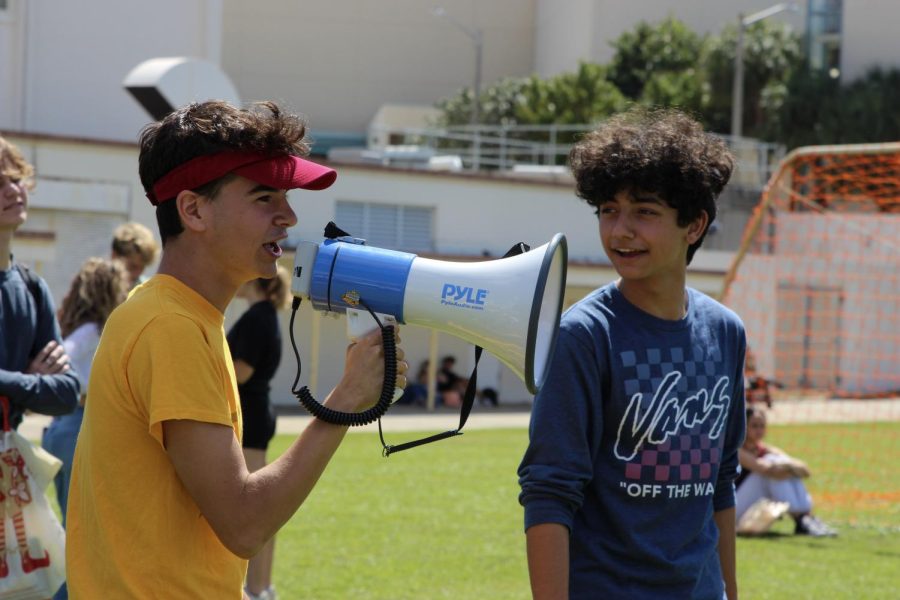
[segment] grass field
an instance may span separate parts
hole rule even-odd
[[[528,439],[525,430],[472,431],[464,436],[382,458],[377,434],[355,433],[348,436],[311,497],[277,537],[275,582],[282,599],[520,599],[529,597],[516,469]],[[836,539],[813,539],[792,536],[792,524],[782,520],[767,537],[738,540],[738,568],[742,599],[838,599],[897,598],[900,575],[900,422],[854,425],[770,426],[769,440],[807,460],[814,474],[809,485],[820,516],[841,530]],[[279,436],[270,452],[282,452],[292,438]]]

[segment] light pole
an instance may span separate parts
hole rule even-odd
[[[442,7],[437,7],[432,10],[432,14],[436,17],[440,18],[444,18],[471,39],[475,47],[475,69],[473,83],[473,100],[471,112],[470,123],[474,126],[479,123],[480,93],[482,70],[483,36],[481,29],[467,26],[448,14],[446,10]]]
[[[744,32],[752,24],[784,11],[797,11],[800,7],[794,2],[777,4],[756,13],[746,16],[741,12],[738,16],[738,27],[734,63],[731,122],[731,136],[739,139],[742,135],[744,72]]]

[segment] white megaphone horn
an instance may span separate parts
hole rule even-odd
[[[546,378],[557,336],[565,289],[567,266],[566,236],[558,232],[548,243],[515,256],[479,262],[453,262],[424,258],[413,254],[368,246],[358,238],[342,236],[320,242],[300,242],[297,247],[292,280],[292,292],[296,297],[309,300],[315,310],[348,314],[348,335],[355,338],[376,326],[368,311],[401,324],[411,324],[446,332],[483,348],[512,370],[524,382],[530,393],[537,393]]]

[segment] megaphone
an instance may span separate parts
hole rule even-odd
[[[338,236],[319,243],[301,241],[297,246],[292,277],[292,292],[296,297],[309,300],[314,310],[348,314],[348,335],[355,338],[374,327],[371,312],[392,322],[422,326],[448,333],[483,348],[512,370],[525,384],[530,393],[537,393],[546,378],[555,345],[564,296],[567,267],[567,247],[565,235],[557,233],[549,242],[539,247],[508,258],[474,262],[454,262],[424,258],[415,254],[365,245],[364,240],[348,236]]]

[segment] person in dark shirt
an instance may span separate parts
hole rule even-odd
[[[11,252],[12,239],[15,232],[27,220],[28,192],[33,186],[34,170],[16,147],[0,136],[0,396],[8,398],[10,426],[15,429],[21,422],[26,410],[47,415],[61,415],[73,412],[80,396],[80,386],[63,346],[55,309],[49,288],[43,279],[14,261]]]
[[[261,278],[243,284],[236,296],[247,300],[250,306],[229,331],[227,338],[232,355],[243,417],[244,431],[242,447],[248,469],[252,472],[265,466],[267,448],[276,431],[276,416],[269,397],[270,383],[280,363],[282,342],[277,310],[288,307],[290,279],[287,270],[279,266],[275,277],[270,279]],[[271,579],[274,545],[274,536],[249,563],[246,588],[251,598],[274,598]]]
[[[569,157],[579,196],[595,211],[602,247],[619,278],[590,293],[564,313],[547,379],[533,401],[528,446],[519,470],[529,570],[534,598],[593,599],[597,598],[722,600],[738,598],[735,565],[735,498],[733,482],[738,470],[738,450],[744,437],[743,369],[746,340],[743,324],[735,313],[687,284],[687,267],[716,216],[716,199],[729,179],[735,162],[722,140],[704,131],[699,123],[679,110],[633,110],[607,120],[574,147]]]
[[[462,403],[463,396],[468,380],[455,373],[454,368],[456,361],[455,356],[449,355],[441,359],[440,368],[437,374],[437,391],[440,396],[440,400],[443,405],[450,407],[459,407]]]

